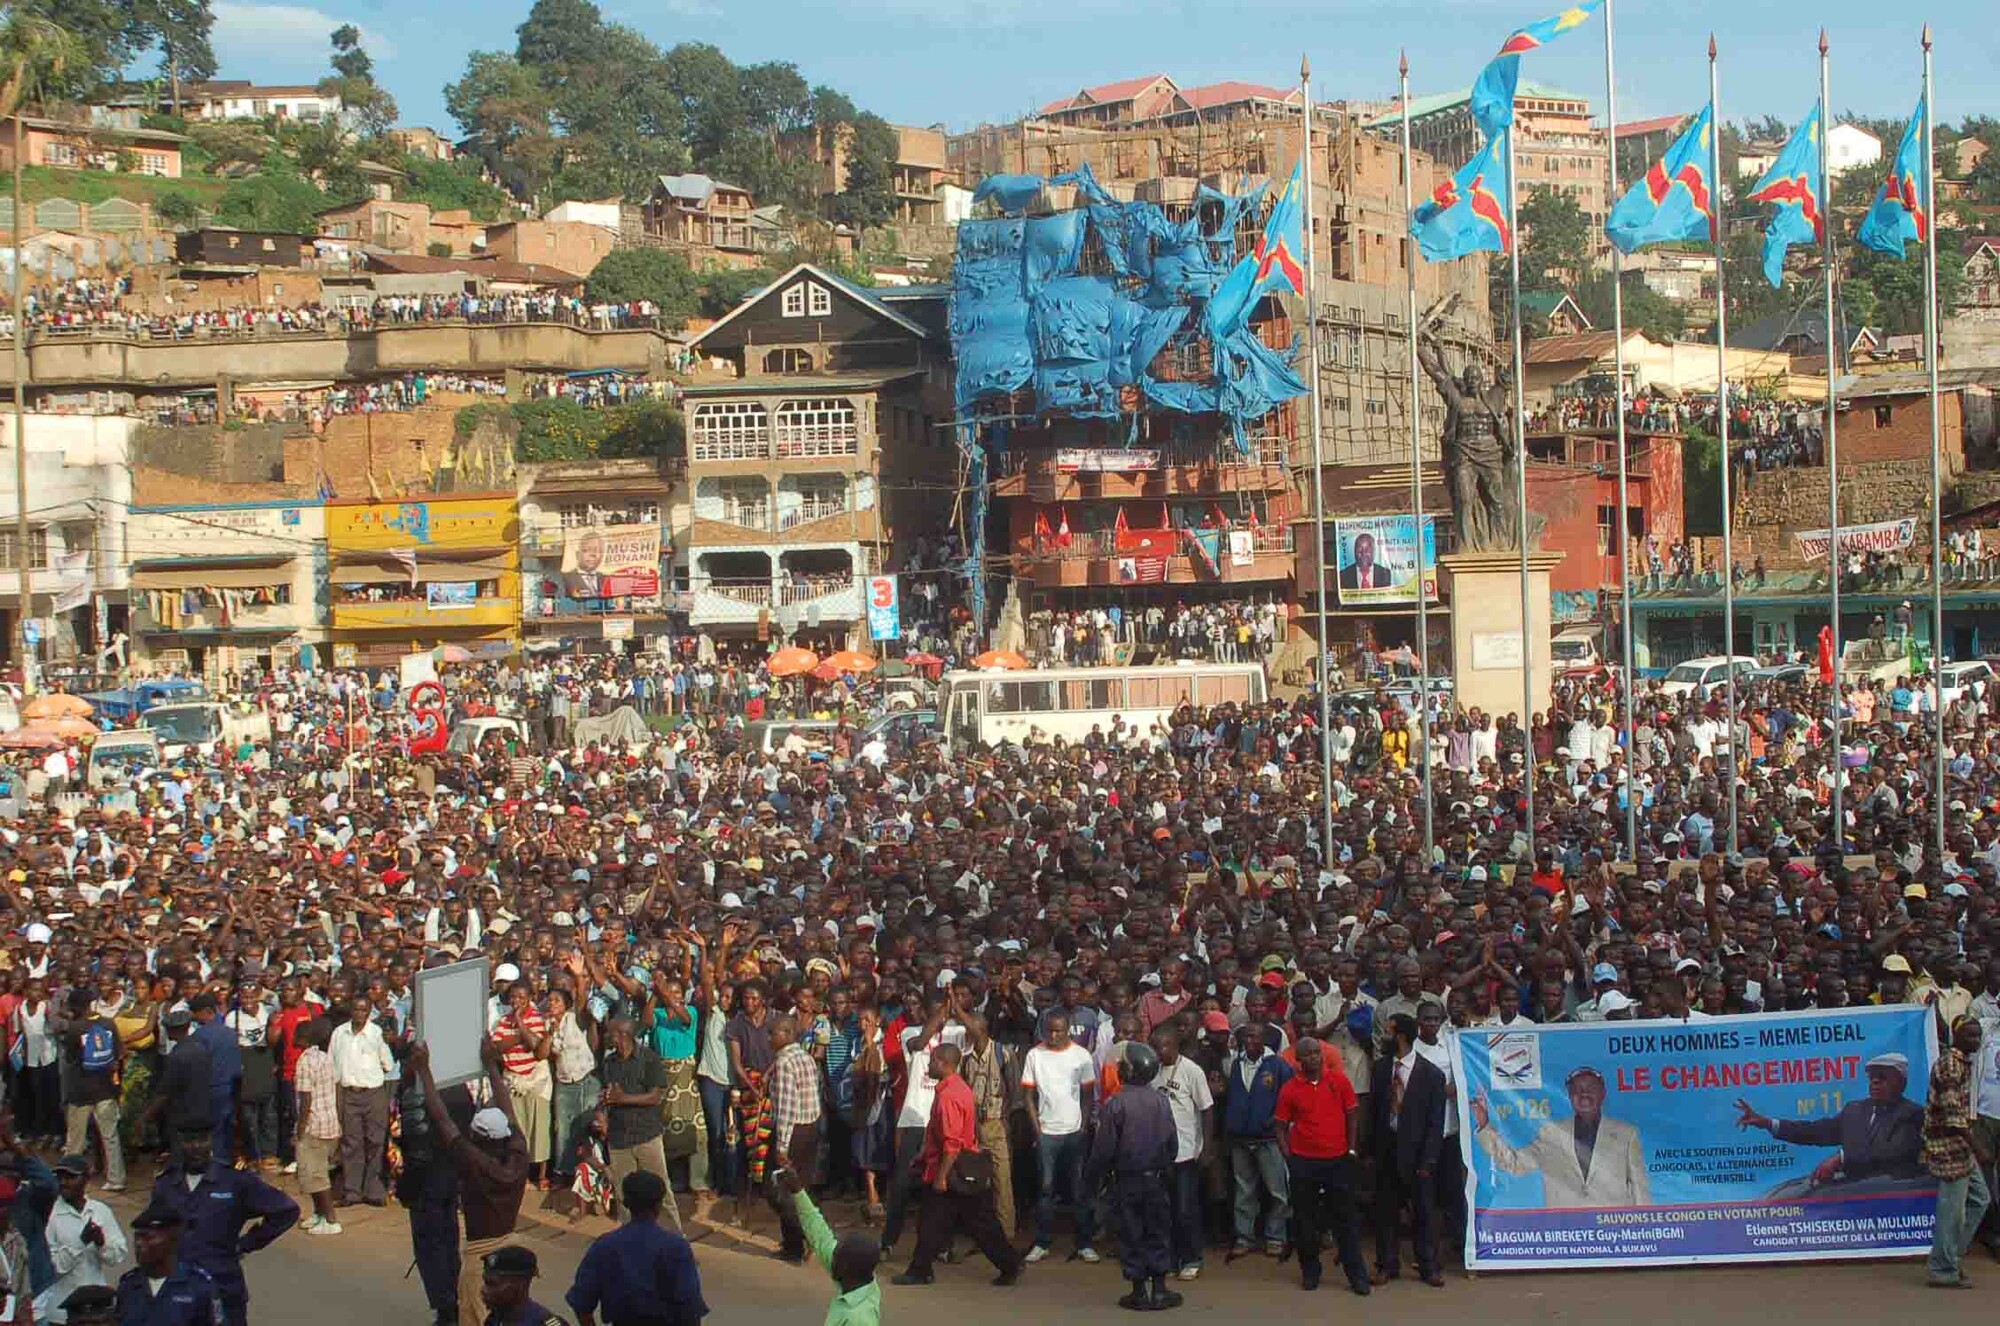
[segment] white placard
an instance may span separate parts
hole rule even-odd
[[[433,1077],[440,1088],[484,1077],[486,1071],[480,1060],[480,1047],[487,1030],[487,1005],[489,993],[489,963],[484,956],[418,972],[414,979],[413,1023],[416,1041],[429,1044]]]
[[[1516,631],[1506,632],[1472,633],[1472,666],[1474,670],[1519,670],[1523,665],[1524,652],[1522,632]]]

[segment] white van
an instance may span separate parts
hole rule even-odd
[[[86,786],[93,790],[109,787],[122,782],[132,782],[162,767],[162,748],[158,733],[142,728],[102,733],[91,745],[86,772]]]
[[[447,743],[447,752],[457,755],[475,754],[490,733],[499,732],[505,740],[521,741],[523,735],[520,724],[516,719],[494,716],[485,716],[461,720],[453,729]]]
[[[1752,656],[1735,656],[1733,660],[1720,654],[1690,659],[1670,669],[1661,688],[1663,695],[1674,697],[1691,694],[1704,700],[1722,693],[1730,672],[1734,672],[1739,693],[1745,688],[1745,674],[1758,669],[1761,664]]]
[[[272,737],[269,713],[259,704],[252,701],[199,701],[154,706],[143,714],[140,722],[159,735],[164,756],[170,761],[182,759],[192,748],[203,759],[213,758],[219,751],[232,752],[246,740],[268,747]]]

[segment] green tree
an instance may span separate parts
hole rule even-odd
[[[306,233],[317,232],[317,214],[329,203],[326,194],[312,182],[299,175],[290,160],[275,151],[266,158],[259,173],[232,182],[219,203],[215,217],[217,224],[245,229]]]
[[[1692,536],[1719,536],[1722,531],[1721,506],[1721,449],[1718,437],[1695,427],[1689,431],[1683,445],[1683,519],[1686,532]]]
[[[1521,288],[1530,291],[1561,291],[1573,289],[1590,267],[1591,229],[1589,221],[1571,195],[1540,186],[1519,203],[1519,230],[1521,234]]]
[[[592,459],[596,456],[609,422],[605,411],[588,408],[566,396],[519,403],[510,408],[519,428],[515,450],[516,459],[525,462]]]
[[[200,218],[200,205],[193,196],[183,191],[162,191],[152,202],[153,217],[178,229],[191,228]]]
[[[1686,327],[1687,313],[1681,305],[1659,294],[1646,284],[1641,272],[1626,272],[1622,284],[1624,326],[1630,331],[1639,331],[1657,341],[1670,342],[1678,339]],[[1609,274],[1591,277],[1577,294],[1577,301],[1596,328],[1606,331],[1613,326],[1612,283]]]
[[[1745,227],[1731,231],[1725,249],[1725,288],[1729,326],[1740,330],[1784,309],[1805,307],[1817,282],[1797,276],[1787,276],[1783,288],[1771,287],[1763,273],[1763,240],[1760,231]]]
[[[435,210],[465,209],[480,221],[498,221],[506,207],[507,199],[503,190],[481,177],[472,163],[460,158],[447,162],[405,153],[393,162],[404,172],[405,181],[397,190],[398,197],[407,200],[425,202]]]
[[[209,0],[135,0],[133,11],[136,22],[160,53],[161,68],[169,83],[172,113],[181,115],[181,89],[183,82],[211,79],[218,68],[211,38],[215,18]]]
[[[360,29],[351,24],[343,24],[332,32],[330,40],[333,51],[330,64],[340,77],[357,80],[372,81],[372,59],[362,46]]]
[[[877,115],[863,113],[852,123],[846,161],[846,187],[830,201],[829,216],[858,229],[882,226],[896,215],[894,183],[895,162],[899,146],[895,130]]]
[[[148,34],[135,16],[131,0],[13,0],[0,11],[0,23],[13,30],[12,36],[0,36],[0,43],[10,43],[2,60],[31,47],[43,53],[32,58],[42,69],[29,84],[33,89],[25,99],[84,99],[112,80],[148,45]],[[60,47],[60,59],[48,55]]]
[[[704,317],[718,319],[733,311],[750,295],[763,289],[776,279],[777,274],[769,269],[760,267],[747,269],[714,269],[703,274],[698,311]]]
[[[539,197],[561,160],[562,147],[552,122],[552,97],[534,73],[510,54],[477,51],[469,58],[465,75],[445,88],[445,107],[473,141],[473,155],[488,169],[494,171],[506,187],[522,197]]]
[[[1842,287],[1845,305],[1855,326],[1881,327],[1891,334],[1911,334],[1923,331],[1925,291],[1924,261],[1920,246],[1910,245],[1908,256],[1901,259],[1855,244],[1849,260]],[[1963,297],[1964,261],[1956,247],[1940,244],[1938,258],[1938,293],[1941,322],[1955,313]]]
[[[647,300],[659,306],[662,320],[674,328],[685,324],[697,306],[696,280],[684,257],[666,250],[646,248],[619,248],[606,255],[588,276],[585,289],[588,299],[615,303]]]
[[[606,459],[627,458],[665,459],[685,454],[685,431],[682,411],[667,401],[647,398],[607,410],[606,426],[597,449],[597,457]]]

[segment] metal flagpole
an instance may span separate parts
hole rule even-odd
[[[1418,563],[1417,608],[1421,758],[1422,819],[1426,869],[1431,865],[1434,848],[1434,807],[1432,783],[1430,675],[1428,645],[1425,518],[1421,465],[1421,389],[1419,379],[1417,332],[1418,301],[1415,275],[1417,256],[1412,245],[1406,268],[1407,311],[1406,315],[1410,384],[1409,408],[1411,492]],[[1399,64],[1402,111],[1401,133],[1404,205],[1405,217],[1414,211],[1408,54],[1402,53]]]
[[[1321,376],[1317,339],[1316,268],[1316,235],[1314,227],[1314,176],[1311,137],[1313,124],[1309,58],[1302,57],[1300,73],[1303,117],[1301,158],[1302,218],[1305,251],[1307,346],[1309,366],[1309,425],[1314,552],[1314,565],[1317,578],[1316,613],[1319,697],[1321,788],[1321,860],[1323,869],[1331,862],[1333,829],[1333,773],[1331,767],[1330,695],[1326,557],[1321,412]]]
[[[1625,755],[1625,831],[1627,860],[1636,861],[1637,846],[1638,798],[1633,776],[1635,747],[1634,660],[1632,621],[1627,436],[1622,288],[1622,251],[1611,245],[1616,410],[1617,502],[1616,526],[1619,542],[1620,606],[1622,678],[1619,686],[1623,711],[1622,725]],[[1616,150],[1616,103],[1613,28],[1614,0],[1607,0],[1604,6],[1607,101],[1607,122],[1612,126],[1609,155],[1609,198],[1614,205],[1621,198]]]
[[[1841,661],[1839,480],[1837,458],[1837,381],[1839,366],[1838,332],[1835,318],[1834,228],[1829,211],[1830,46],[1824,27],[1819,36],[1821,94],[1819,124],[1819,194],[1814,203],[1822,212],[1825,338],[1827,353],[1827,380],[1824,451],[1829,483],[1829,536],[1828,549],[1833,677],[1830,697],[1832,789],[1831,793],[1832,833],[1837,849],[1845,849],[1840,678]]]
[[[1930,399],[1930,481],[1932,620],[1930,663],[1933,696],[1934,740],[1934,809],[1936,863],[1942,864],[1946,848],[1946,739],[1941,667],[1944,647],[1941,534],[1941,490],[1942,440],[1938,317],[1936,223],[1934,163],[1933,49],[1930,25],[1926,23],[1922,33],[1924,122],[1921,143],[1925,188],[1923,225],[1925,245],[1925,351]]]
[[[1510,123],[1506,129],[1507,197],[1510,265],[1509,285],[1512,319],[1513,385],[1516,446],[1519,553],[1522,696],[1521,726],[1526,840],[1530,871],[1534,863],[1536,821],[1534,784],[1536,767],[1532,725],[1534,692],[1532,622],[1530,610],[1529,549],[1530,516],[1527,504],[1524,381],[1524,348],[1520,296],[1520,268],[1515,145],[1515,127]]]
[[[1716,323],[1718,355],[1717,426],[1720,453],[1723,550],[1725,692],[1725,739],[1728,758],[1723,787],[1728,803],[1727,832],[1728,851],[1733,855],[1739,848],[1737,796],[1737,701],[1735,659],[1733,571],[1733,522],[1729,442],[1726,297],[1723,283],[1725,248],[1717,213],[1711,216],[1710,224],[1717,274],[1717,300]],[[1711,128],[1712,208],[1718,206],[1722,176],[1721,123],[1719,107],[1719,70],[1715,37],[1711,34],[1709,49],[1711,93]]]

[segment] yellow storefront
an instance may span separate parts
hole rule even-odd
[[[517,496],[510,493],[379,503],[329,503],[326,508],[329,624],[335,666],[388,666],[412,651],[455,645],[472,658],[499,658],[520,651],[519,521]]]

